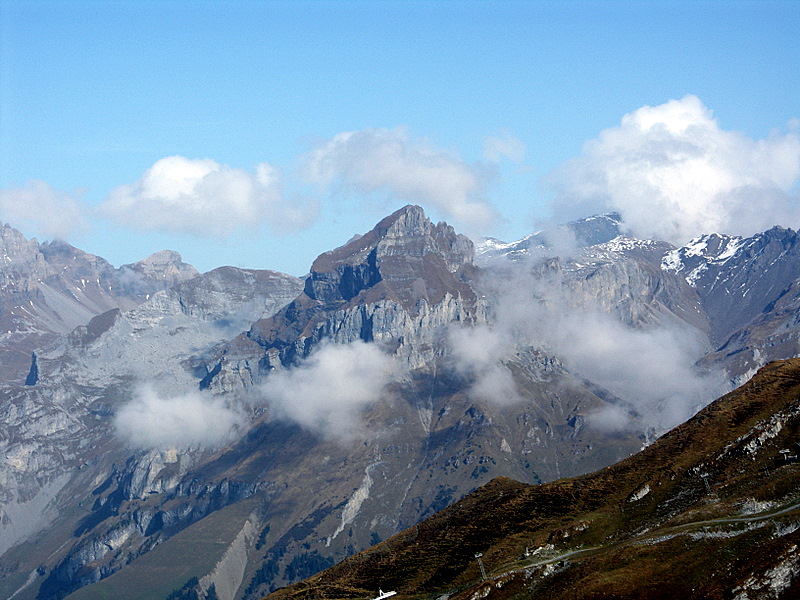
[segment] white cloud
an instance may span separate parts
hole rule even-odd
[[[481,292],[493,300],[492,324],[475,327],[451,327],[448,337],[454,369],[472,380],[469,395],[500,403],[514,402],[521,399],[510,372],[502,363],[514,360],[515,349],[534,348],[559,359],[569,372],[604,388],[622,400],[620,405],[608,404],[587,415],[588,424],[606,431],[638,427],[663,431],[683,421],[727,388],[722,373],[700,373],[694,366],[706,350],[702,333],[690,327],[663,319],[660,323],[638,328],[623,323],[616,316],[603,311],[597,299],[578,290],[558,273],[547,274],[531,268],[536,258],[529,263],[510,263],[494,270],[481,280]]]
[[[514,347],[512,338],[502,325],[496,326],[477,326],[473,327],[454,325],[447,330],[448,342],[456,371],[471,381],[468,392],[471,397],[491,401],[500,404],[508,404],[522,400],[521,399],[510,371],[502,362],[509,359]]]
[[[71,234],[83,232],[87,228],[82,201],[74,195],[57,191],[43,181],[31,180],[24,187],[0,189],[0,217],[15,227],[33,232],[38,235],[63,239]]]
[[[569,310],[562,312],[552,312],[548,322],[547,339],[556,353],[571,371],[607,389],[628,402],[644,423],[658,431],[663,431],[688,419],[702,406],[720,394],[725,387],[721,376],[697,373],[694,365],[703,354],[702,341],[698,332],[675,326],[665,326],[643,330],[626,326],[608,314],[589,311]],[[605,429],[627,426],[626,412],[619,407],[607,407],[596,414],[590,416],[590,420]]]
[[[596,139],[586,143],[580,156],[564,164],[549,180],[557,193],[556,206],[575,217],[610,210],[619,211],[628,227],[640,236],[655,237],[681,245],[697,235],[714,232],[749,235],[777,224],[796,226],[800,223],[800,211],[792,195],[800,177],[800,136],[794,126],[786,133],[775,132],[765,139],[754,140],[738,132],[723,130],[711,112],[697,97],[690,95],[655,107],[645,106],[623,117],[619,126],[605,130]]]
[[[344,439],[361,434],[361,423],[359,418],[364,409],[382,398],[386,384],[395,376],[395,364],[391,357],[384,353],[373,344],[356,342],[345,345],[328,344],[319,348],[297,367],[271,373],[260,389],[265,399],[279,417],[287,419],[326,437]]]
[[[136,391],[135,398],[120,409],[115,418],[115,427],[118,435],[132,445],[146,449],[155,448],[187,448],[191,446],[215,447],[229,440],[244,423],[244,418],[240,413],[228,406],[220,399],[198,393],[190,393],[180,396],[169,398],[162,397],[150,387],[144,385]]]
[[[367,194],[378,191],[385,192],[401,200],[433,206],[457,224],[467,227],[485,226],[496,219],[496,212],[484,195],[489,176],[487,170],[477,165],[470,165],[444,151],[434,148],[427,141],[410,138],[405,130],[377,128],[339,133],[313,151],[305,158],[303,172],[308,181],[325,186],[336,184],[345,189]]]
[[[486,137],[484,141],[484,159],[491,163],[498,163],[504,158],[516,163],[522,163],[524,159],[526,151],[526,147],[523,141],[507,132],[504,132],[499,135]]]
[[[224,237],[242,229],[256,229],[265,223],[278,233],[303,227],[316,218],[317,207],[306,202],[300,207],[285,202],[282,196],[281,179],[277,169],[267,163],[259,163],[252,173],[220,164],[210,159],[191,159],[180,156],[171,156],[159,160],[150,167],[137,182],[117,187],[99,207],[99,213],[123,225],[140,229],[157,229],[173,232]]]

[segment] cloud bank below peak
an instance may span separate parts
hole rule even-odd
[[[152,386],[142,385],[137,388],[132,399],[120,408],[115,418],[114,423],[117,434],[130,445],[145,449],[166,449],[173,447],[184,449],[191,447],[216,447],[230,440],[246,421],[243,415],[220,400],[197,392],[192,392],[173,397],[167,397],[158,393]]]
[[[800,133],[796,123],[790,123],[788,132],[774,132],[765,139],[755,140],[741,133],[722,129],[710,110],[696,96],[689,95],[657,106],[644,106],[623,117],[619,125],[605,130],[584,145],[581,155],[565,163],[551,175],[547,184],[555,192],[555,212],[577,217],[617,210],[633,233],[641,237],[653,237],[681,245],[700,234],[713,232],[746,235],[767,229],[776,224],[795,226],[800,222],[797,193],[800,176]]]
[[[259,389],[262,398],[275,412],[276,416],[297,424],[326,438],[342,440],[348,440],[365,435],[360,417],[365,409],[383,398],[386,385],[399,376],[400,371],[391,357],[380,350],[376,345],[358,341],[343,345],[327,344],[321,346],[296,367],[272,372]]]

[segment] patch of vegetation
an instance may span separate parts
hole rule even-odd
[[[310,553],[306,552],[296,554],[290,563],[285,566],[284,577],[287,581],[297,581],[315,574],[329,567],[333,566],[334,562],[332,558],[320,555],[316,550]]]
[[[180,588],[173,590],[166,598],[166,600],[203,600],[198,590],[199,582],[198,577],[192,577]]]
[[[255,545],[255,550],[260,550],[264,546],[266,538],[270,531],[270,525],[268,522],[261,531]]]

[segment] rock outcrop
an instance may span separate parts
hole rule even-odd
[[[446,325],[453,322],[476,323],[485,318],[485,311],[468,281],[475,268],[473,243],[445,223],[433,224],[418,206],[407,206],[384,219],[371,231],[334,250],[320,255],[313,263],[302,294],[275,315],[255,322],[247,333],[234,340],[208,368],[203,386],[221,392],[256,383],[272,370],[286,367],[309,355],[320,342],[348,343],[356,340],[379,343],[389,352],[404,359],[409,368],[421,367],[437,356],[434,341]]]
[[[195,277],[199,273],[183,261],[177,252],[163,251],[136,263],[116,268],[102,258],[84,252],[64,242],[55,241],[39,244],[36,239],[28,240],[18,231],[5,224],[0,230],[0,382],[24,382],[30,372],[32,353],[79,326],[86,325],[92,317],[113,309],[130,310],[154,293]]]

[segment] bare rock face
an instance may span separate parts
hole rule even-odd
[[[128,448],[116,433],[113,419],[118,409],[131,399],[132,390],[141,383],[157,384],[160,392],[182,394],[198,389],[192,366],[197,353],[223,342],[260,317],[268,316],[302,291],[302,280],[281,273],[225,267],[155,293],[130,311],[111,309],[53,343],[38,350],[38,377],[29,386],[0,386],[0,446],[6,459],[0,466],[0,554],[34,534],[48,538],[39,542],[50,548],[47,525],[68,515],[73,520],[69,534],[76,536],[41,583],[40,597],[62,597],[69,591],[111,575],[134,556],[160,543],[165,528],[169,531],[185,527],[209,513],[252,494],[256,487],[216,481],[203,487],[184,482],[187,472],[211,453],[204,448],[168,448],[146,449]],[[193,500],[172,511],[153,509],[152,497],[193,496]],[[134,504],[123,518],[119,511]]]
[[[0,362],[0,381],[24,382],[30,371],[33,352],[78,327],[86,324],[95,316],[113,309],[129,310],[142,302],[155,292],[195,277],[198,273],[194,268],[182,261],[179,254],[164,250],[142,261],[116,269],[102,258],[86,253],[60,240],[39,244],[35,239],[29,241],[18,231],[5,224],[0,230]]]
[[[664,271],[679,273],[696,290],[704,312],[708,315],[710,340],[715,351],[704,359],[704,365],[723,365],[734,384],[743,383],[769,361],[797,356],[800,352],[797,340],[800,327],[797,315],[800,278],[800,238],[795,230],[776,227],[748,238],[716,234],[700,236],[685,246],[665,255],[663,265]]]
[[[468,280],[475,267],[473,263],[474,249],[471,241],[444,223],[434,225],[418,206],[406,206],[384,219],[371,231],[334,250],[320,255],[313,263],[302,293],[290,304],[270,318],[256,321],[247,333],[234,340],[208,369],[202,386],[222,392],[257,382],[270,370],[287,366],[306,356],[322,340],[345,343],[357,340],[380,343],[396,355],[403,357],[411,368],[419,367],[435,357],[432,340],[441,333],[442,327],[454,321],[477,322],[484,318],[483,310]]]
[[[706,334],[709,324],[696,290],[689,285],[681,275],[661,269],[662,256],[674,248],[667,243],[641,240],[619,236],[612,240],[586,248],[579,256],[566,260],[561,267],[563,285],[567,290],[565,294],[574,304],[613,314],[623,323],[635,327],[644,327],[675,323],[682,323],[697,329]]]
[[[138,262],[122,266],[118,271],[118,279],[128,293],[145,297],[160,290],[167,289],[182,282],[190,280],[200,274],[195,268],[183,262],[181,256],[177,252],[169,250],[162,250]]]

